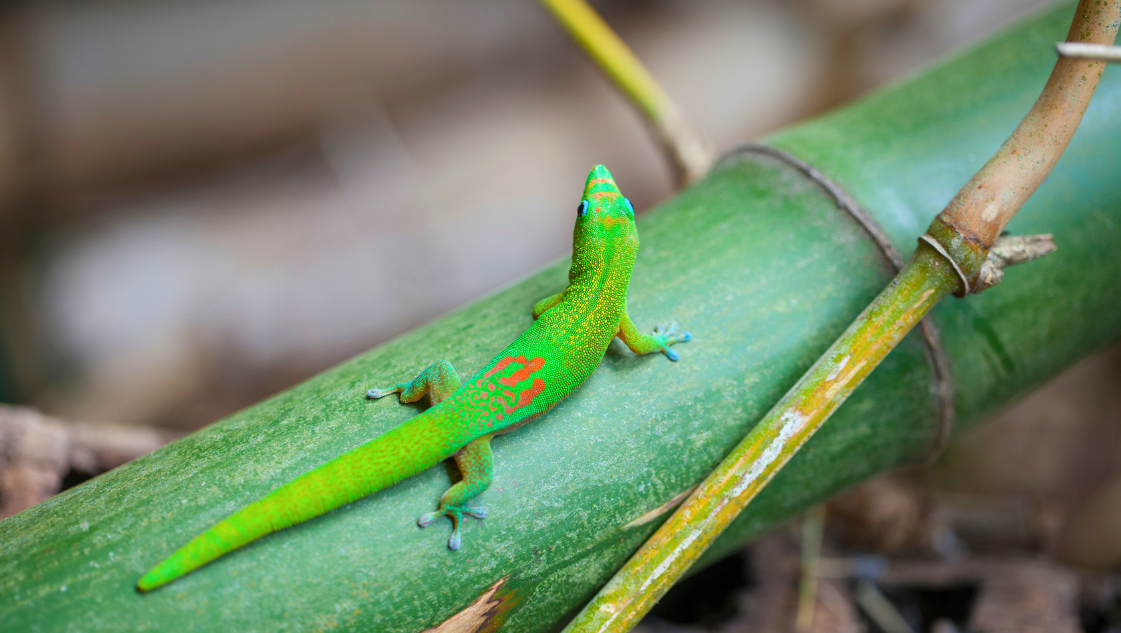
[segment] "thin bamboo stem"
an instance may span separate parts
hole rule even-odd
[[[922,244],[911,262],[787,394],[749,433],[659,530],[643,546],[564,631],[569,632],[629,631],[732,521],[899,341],[914,327],[935,303],[958,288],[960,283],[955,271],[932,247]]]
[[[714,153],[707,141],[688,123],[670,97],[625,43],[585,0],[539,0],[641,113],[653,129],[662,149],[673,166],[678,185],[690,184],[705,174],[713,163]]]
[[[628,632],[676,581],[868,375],[939,300],[951,293],[968,294],[1000,232],[1056,163],[1079,124],[1101,76],[1102,63],[1060,59],[1040,97],[1010,138],[935,220],[919,244],[911,261],[783,398],[764,417],[564,630],[570,633]],[[1068,39],[1112,44],[1121,21],[1121,0],[1080,0]]]

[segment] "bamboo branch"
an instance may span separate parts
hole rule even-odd
[[[540,1],[641,113],[652,128],[663,151],[673,167],[677,184],[681,186],[694,182],[706,173],[713,163],[714,153],[710,145],[687,121],[669,96],[623,41],[585,0],[542,0]]]
[[[912,259],[878,297],[642,547],[566,628],[565,632],[621,632],[630,630],[706,549],[865,378],[939,300],[952,292],[963,296],[975,288],[991,248],[1010,219],[1043,181],[1070,141],[1099,82],[1104,63],[1060,58],[1039,99],[997,153],[958,193],[922,237]],[[1080,0],[1067,40],[1112,45],[1121,21],[1121,1]]]

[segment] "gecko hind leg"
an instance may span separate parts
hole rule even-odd
[[[460,380],[452,364],[447,360],[436,362],[424,370],[412,381],[398,384],[388,389],[370,389],[367,393],[367,399],[378,399],[396,393],[400,394],[400,403],[410,403],[418,401],[426,395],[429,395],[431,404],[435,405],[447,398],[459,388]]]
[[[448,542],[449,549],[458,550],[461,545],[460,530],[464,514],[481,520],[487,516],[487,509],[480,507],[468,507],[466,503],[488,488],[492,480],[493,470],[493,456],[489,443],[492,436],[488,435],[470,442],[453,457],[461,472],[463,479],[452,486],[445,492],[436,511],[424,514],[418,520],[418,525],[423,528],[430,525],[441,516],[448,516],[453,524],[453,531]]]

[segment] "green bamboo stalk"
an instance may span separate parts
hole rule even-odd
[[[1038,100],[1003,146],[960,191],[933,222],[904,269],[735,448],[565,629],[566,633],[622,633],[631,629],[693,564],[915,325],[944,297],[954,292],[963,297],[976,287],[989,252],[1009,221],[1041,184],[1068,145],[1084,115],[1104,71],[1104,62],[1060,58]],[[1111,45],[1121,24],[1121,0],[1080,0],[1066,40]]]
[[[681,186],[693,183],[705,174],[712,165],[714,154],[710,145],[688,122],[668,94],[623,41],[585,0],[539,0],[542,4],[641,113],[653,131],[656,139],[673,168],[677,184]]]

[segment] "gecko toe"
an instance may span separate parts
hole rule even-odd
[[[675,362],[679,360],[680,358],[679,354],[675,351],[671,349],[667,348],[663,350],[668,359]]]
[[[425,513],[418,518],[417,523],[419,527],[424,528],[430,526],[438,518],[445,513],[438,511],[433,512]]]
[[[448,548],[453,551],[459,550],[461,546],[461,540],[459,531],[458,526],[453,532],[449,539],[448,544]]]
[[[472,508],[466,508],[462,511],[465,514],[481,520],[486,518],[488,514],[487,508],[483,507],[474,507]]]

